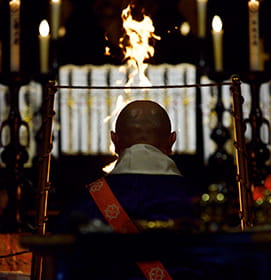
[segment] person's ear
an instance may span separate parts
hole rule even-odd
[[[111,139],[115,147],[115,151],[118,155],[119,151],[119,143],[118,136],[116,132],[111,131],[110,133],[111,135]]]
[[[115,144],[115,143],[117,140],[117,136],[115,132],[111,131],[110,130],[111,139],[114,144]]]
[[[177,138],[176,133],[175,131],[171,133],[169,137],[169,143],[168,141],[169,145],[168,149],[169,148],[168,154],[171,154],[172,152],[172,147],[176,140],[176,136]]]

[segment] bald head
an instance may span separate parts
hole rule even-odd
[[[112,140],[115,145],[116,152],[119,154],[125,149],[135,144],[149,144],[155,146],[163,152],[167,154],[171,154],[171,148],[176,139],[176,135],[175,132],[171,132],[171,124],[167,112],[158,104],[152,101],[141,100],[129,103],[119,114],[116,124],[116,132],[111,132],[111,136]]]

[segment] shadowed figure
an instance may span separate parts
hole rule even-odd
[[[121,154],[125,149],[135,144],[141,144],[143,143],[152,145],[159,149],[166,154],[171,154],[172,150],[171,149],[176,139],[176,133],[171,131],[171,125],[170,120],[165,110],[159,105],[151,101],[136,101],[127,105],[119,115],[116,124],[116,132],[111,132],[111,138],[115,146],[115,150],[117,154]]]
[[[127,214],[139,229],[143,231],[142,221],[161,221],[167,223],[174,221],[174,227],[181,231],[190,232],[196,230],[197,218],[194,203],[193,187],[182,175],[174,161],[169,156],[172,151],[172,146],[176,139],[176,133],[171,131],[171,122],[165,109],[153,101],[140,100],[132,102],[125,106],[118,116],[116,123],[115,132],[111,131],[111,137],[119,157],[113,170],[103,178]],[[69,275],[85,275],[90,272],[93,279],[145,279],[143,275],[134,262],[132,252],[124,255],[118,252],[114,260],[105,258],[102,263],[98,262],[95,256],[81,257],[88,253],[87,245],[76,254],[63,258],[62,266],[68,270],[60,272]],[[108,222],[102,210],[115,204],[111,202],[102,209],[91,194],[92,186],[97,186],[102,180],[98,180],[87,185],[80,200],[69,203],[69,207],[62,212],[57,223],[58,231],[65,232],[79,231],[82,226],[91,224],[98,219],[102,224],[107,226]],[[198,270],[192,271],[184,261],[180,267],[172,266],[167,259],[161,259],[162,263],[166,264],[166,268],[177,280],[179,276],[186,277],[189,270],[189,275],[198,275]],[[85,261],[94,265],[91,271]],[[122,228],[117,232],[126,232]],[[108,200],[103,196],[103,202]],[[103,231],[102,227],[96,230]],[[100,187],[95,191],[100,192]]]

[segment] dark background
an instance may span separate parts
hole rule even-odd
[[[154,64],[168,63],[173,64],[187,62],[198,65],[200,55],[204,55],[207,71],[213,71],[213,55],[211,31],[211,22],[214,15],[219,15],[223,21],[224,39],[224,71],[231,74],[249,71],[248,34],[248,15],[247,0],[208,0],[207,35],[205,40],[198,40],[197,32],[196,0],[152,0],[144,1],[137,0],[135,14],[140,17],[139,11],[144,8],[147,14],[151,16],[155,29],[155,34],[161,36],[161,40],[155,42],[155,55],[148,62]],[[122,52],[118,45],[118,41],[122,34],[121,12],[127,5],[128,1],[110,0],[62,0],[63,4],[61,24],[66,30],[66,35],[60,38],[54,45],[57,55],[58,66],[69,64],[83,65],[88,64],[103,64],[107,63],[118,64],[124,63]],[[76,196],[75,191],[102,175],[101,168],[113,158],[109,157],[77,156],[63,157],[52,159],[51,176],[52,187],[50,191],[49,209],[57,210]],[[41,20],[50,18],[49,1],[41,0],[37,1],[21,0],[21,72],[36,75],[39,71],[39,52],[38,31]],[[195,181],[195,187],[200,192],[204,192],[212,180],[215,173],[207,170],[197,156],[179,155],[173,157],[184,175]],[[2,68],[3,72],[9,72],[9,0],[0,0],[0,39],[2,40],[3,54]],[[270,1],[264,0],[260,4],[260,36],[264,41],[265,52],[270,54],[271,48],[270,19],[271,5]],[[23,207],[26,211],[34,208],[37,174],[35,164],[31,170],[24,170],[25,187]],[[191,26],[191,33],[187,36],[183,37],[177,29],[183,21],[188,21]],[[104,56],[105,45],[110,47],[112,56]],[[228,179],[234,178],[234,171],[226,169]],[[266,72],[270,72],[270,60],[267,60],[265,67]],[[234,185],[236,195],[237,189]]]
[[[155,42],[155,55],[149,62],[154,64],[167,63],[174,64],[184,62],[198,63],[200,53],[204,48],[204,53],[208,66],[212,71],[213,65],[213,56],[211,31],[211,22],[214,15],[219,15],[223,21],[224,39],[224,70],[231,73],[247,71],[249,62],[248,45],[248,10],[247,6],[248,0],[208,0],[207,28],[207,34],[205,42],[199,41],[197,37],[197,25],[196,0],[150,0],[146,1],[134,0],[136,7],[135,14],[143,8],[148,15],[152,18],[156,34],[161,36],[161,40]],[[66,35],[60,38],[57,47],[57,57],[59,65],[71,63],[80,65],[85,64],[101,64],[108,63],[119,64],[123,63],[123,57],[117,41],[122,35],[121,11],[127,6],[128,0],[62,0],[61,26],[65,27]],[[39,63],[38,30],[41,20],[46,19],[50,22],[50,6],[48,0],[31,1],[21,0],[21,36],[22,70],[32,73],[39,70]],[[8,0],[0,0],[0,36],[3,44],[4,70],[9,70],[9,21]],[[262,0],[260,4],[260,36],[264,41],[265,52],[270,54],[271,44],[270,18],[271,6],[270,1]],[[189,21],[191,28],[191,33],[184,38],[176,28],[184,21]],[[104,56],[104,49],[107,44],[111,49],[112,56]],[[267,60],[265,70],[270,71],[270,60]],[[104,39],[106,34],[108,39]]]

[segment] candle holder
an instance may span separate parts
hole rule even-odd
[[[234,163],[233,156],[226,151],[225,143],[232,138],[229,129],[223,124],[223,116],[226,111],[222,97],[222,90],[223,82],[229,77],[227,73],[223,72],[210,72],[208,76],[214,83],[217,88],[217,97],[215,106],[212,109],[216,116],[216,123],[209,137],[215,142],[216,146],[214,153],[209,156],[207,168],[208,176],[208,187],[206,191],[202,196],[200,202],[200,215],[202,218],[204,230],[209,231],[218,231],[225,227],[237,226],[239,222],[238,214],[235,208],[238,200],[237,188],[234,186],[236,170]]]
[[[200,76],[207,75],[211,72],[210,65],[209,49],[209,45],[207,39],[208,38],[198,38],[198,40],[197,42],[199,46],[198,49],[198,55],[197,59],[198,61],[197,66]]]
[[[208,162],[208,166],[212,174],[214,182],[223,182],[228,184],[232,184],[234,177],[234,167],[233,156],[228,153],[225,147],[226,142],[231,139],[231,134],[228,128],[225,127],[223,123],[223,116],[226,111],[222,98],[222,82],[226,80],[230,76],[224,72],[214,72],[209,74],[209,78],[217,83],[217,99],[215,107],[213,109],[217,117],[216,124],[211,133],[210,137],[216,143],[216,148],[213,154],[209,158]]]
[[[52,145],[52,132],[54,112],[54,104],[55,94],[57,90],[55,82],[50,82],[50,84],[47,80],[48,76],[44,75],[39,78],[43,81],[44,96],[42,107],[42,125],[41,129],[42,133],[42,138],[38,155],[38,168],[37,172],[38,176],[37,181],[37,199],[35,227],[36,232],[40,235],[44,236],[46,232],[47,216],[47,208],[49,191],[51,187],[50,180],[51,155]],[[33,254],[32,266],[31,279],[36,280],[41,278],[43,259],[39,251],[34,251]],[[47,81],[46,84],[44,82]]]
[[[270,125],[268,121],[263,117],[262,111],[260,105],[260,88],[261,84],[270,80],[270,75],[264,72],[258,71],[252,71],[248,73],[244,73],[240,75],[240,79],[244,82],[250,84],[251,94],[251,107],[250,111],[249,116],[245,121],[244,119],[246,125],[250,125],[251,129],[251,137],[250,141],[246,144],[248,156],[249,166],[249,170],[250,180],[254,186],[259,186],[263,185],[264,179],[269,172],[270,174],[270,167],[266,166],[266,162],[270,157],[270,152],[267,146],[270,142],[269,138],[268,143],[264,143],[261,138],[261,129],[265,124],[270,132]]]
[[[203,137],[202,115],[202,107],[201,109],[202,101],[202,95],[201,88],[197,86],[196,91],[196,118],[197,122],[196,131],[197,138],[196,139],[197,154],[199,161],[203,166],[204,160],[204,149],[202,141]],[[199,50],[198,57],[197,72],[196,79],[197,84],[201,84],[201,78],[202,76],[206,76],[209,71],[208,66],[207,55],[207,45],[206,38],[198,38]]]
[[[39,114],[41,115],[42,119],[42,124],[40,128],[37,132],[35,136],[36,146],[36,157],[34,157],[33,161],[33,165],[39,164],[38,163],[39,159],[40,151],[42,144],[44,135],[43,134],[44,128],[43,128],[46,116],[45,116],[44,112],[46,105],[45,103],[47,99],[48,85],[49,81],[55,80],[55,75],[52,70],[52,73],[40,73],[33,76],[33,80],[40,84],[42,87],[42,104],[39,110]]]
[[[245,131],[245,123],[243,119],[243,108],[244,99],[241,94],[241,85],[239,76],[233,74],[232,79],[232,84],[230,89],[232,97],[232,112],[234,128],[234,140],[236,163],[236,179],[238,186],[239,210],[239,214],[241,229],[244,230],[248,227],[252,227],[255,222],[255,213],[253,205],[252,193],[251,182],[249,181],[248,166],[248,160],[246,148],[245,137],[244,133]]]
[[[49,58],[50,72],[54,77],[51,78],[57,79],[58,72],[59,66],[58,58],[59,56],[58,49],[59,51],[59,40],[57,39],[51,39],[50,44]]]
[[[37,175],[37,177],[32,178],[35,182],[35,185],[38,185],[38,176],[38,171],[40,167],[40,161],[42,160],[41,156],[43,147],[45,126],[46,126],[47,122],[48,116],[45,110],[47,110],[48,90],[48,86],[49,82],[54,80],[54,74],[50,73],[39,73],[33,76],[33,80],[40,84],[42,88],[42,103],[39,109],[38,113],[41,117],[42,120],[41,125],[35,136],[36,148],[35,155],[33,158],[32,165],[33,163],[33,169],[36,171],[33,173]],[[36,195],[39,196],[38,191],[37,189],[36,191]]]
[[[9,89],[9,97],[10,109],[8,117],[2,124],[0,130],[1,142],[2,142],[3,134],[6,129],[9,133],[9,143],[0,143],[4,149],[1,154],[2,159],[5,164],[10,176],[8,182],[9,208],[10,210],[8,216],[9,222],[11,229],[15,231],[20,230],[22,220],[21,217],[21,199],[23,183],[23,167],[28,159],[28,154],[26,148],[29,143],[29,128],[26,122],[23,121],[20,114],[18,101],[19,99],[19,93],[20,87],[28,83],[29,83],[29,78],[19,73],[12,72],[7,74],[1,74],[0,79],[1,83],[7,85]],[[20,138],[20,130],[24,127],[27,133],[27,143],[23,145]]]

